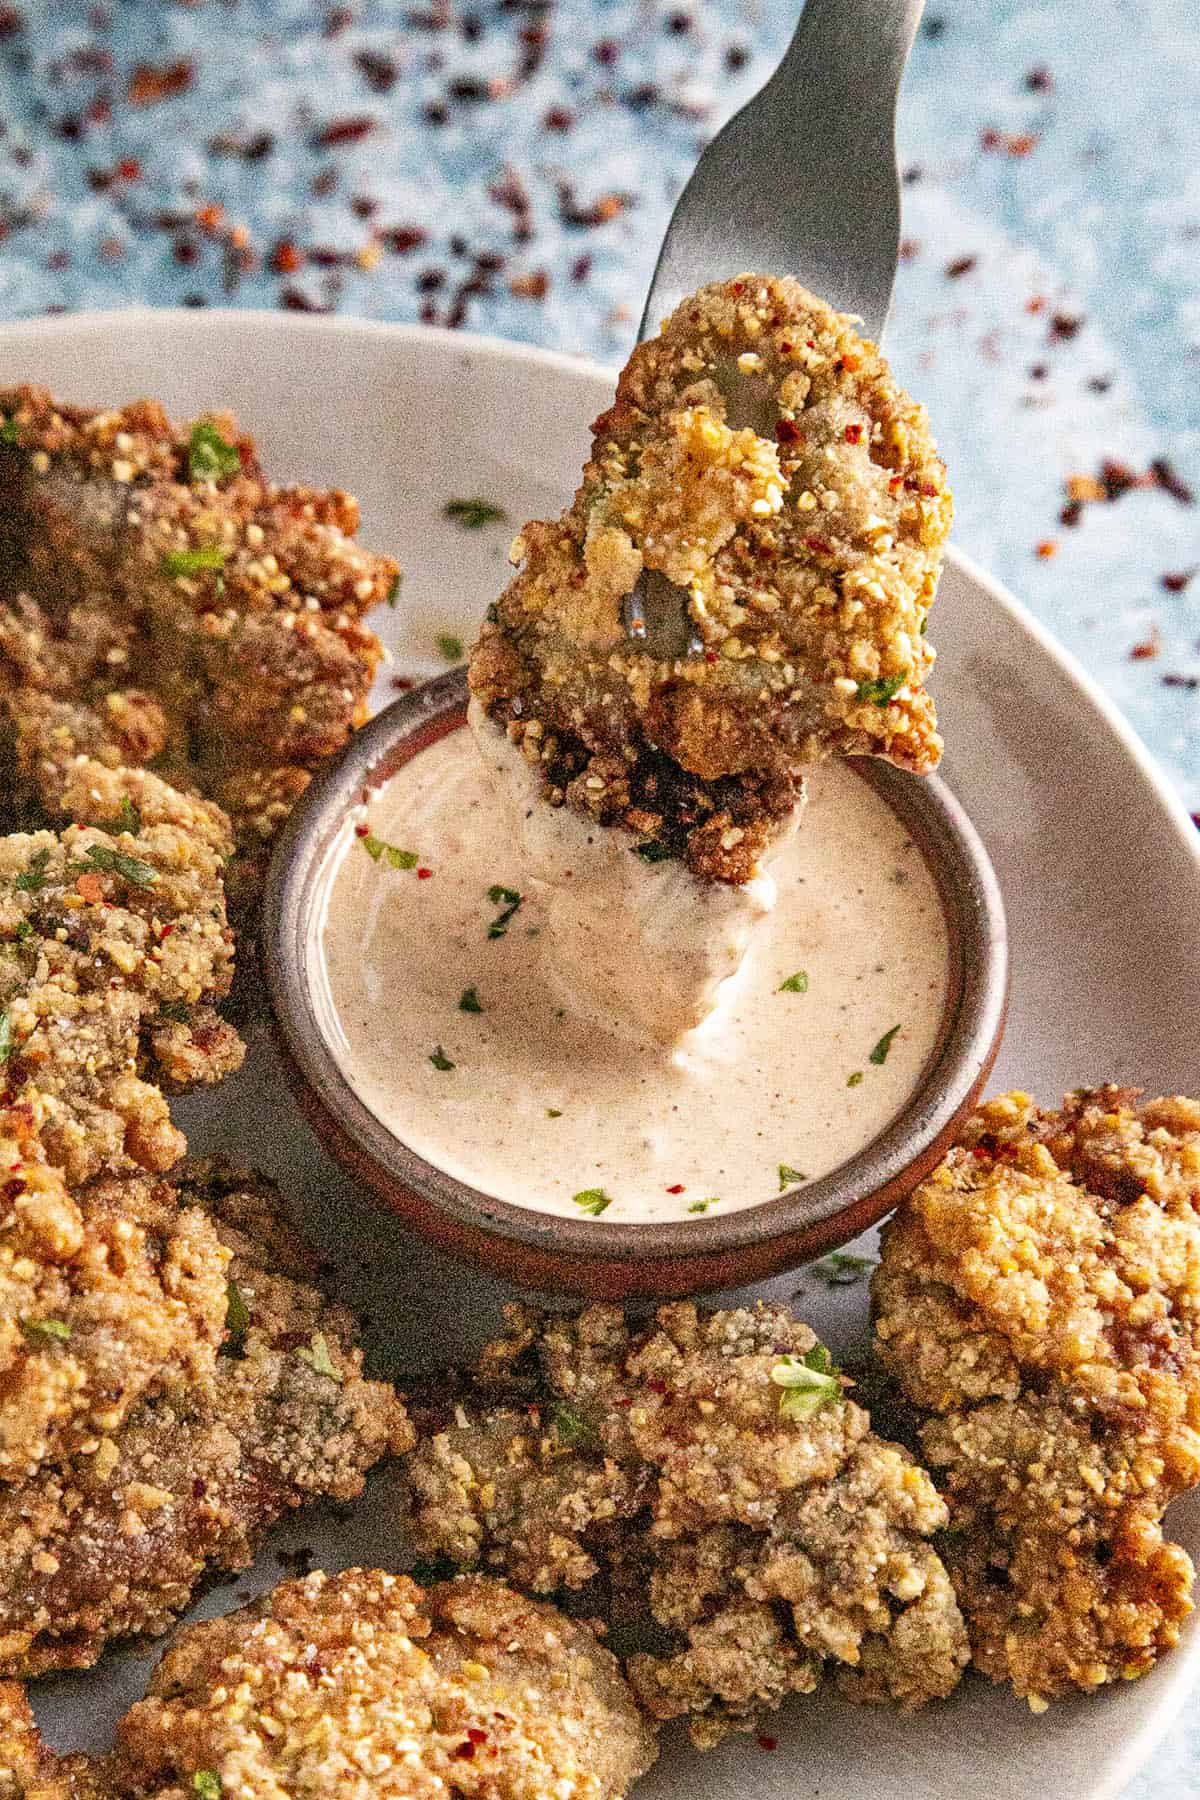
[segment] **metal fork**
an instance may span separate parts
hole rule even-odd
[[[708,144],[677,203],[660,251],[639,329],[639,340],[646,338],[685,295],[706,283],[747,272],[793,274],[834,307],[861,317],[868,337],[880,338],[888,316],[899,252],[900,200],[895,148],[895,100],[925,0],[807,0],[796,31],[773,76]],[[700,647],[689,625],[681,636],[678,603],[682,592],[662,581],[642,581],[626,603],[626,630],[660,656],[680,655]]]

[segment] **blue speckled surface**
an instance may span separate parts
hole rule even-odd
[[[793,0],[412,0],[410,7],[367,0],[342,8],[290,0],[117,0],[108,6],[31,0],[0,8],[0,318],[128,302],[315,306],[401,319],[424,316],[616,360],[627,346],[671,202],[703,139],[759,82],[793,23]],[[1182,496],[1200,483],[1200,17],[1192,0],[956,0],[931,0],[901,106],[907,246],[888,343],[901,375],[930,405],[958,496],[957,542],[1012,585],[1117,698],[1195,807],[1200,807],[1200,573],[1200,510]],[[1180,1724],[1127,1800],[1180,1800],[1200,1789],[1200,1720]],[[1068,478],[1101,475],[1110,494],[1166,458],[1158,478],[1062,522]]]

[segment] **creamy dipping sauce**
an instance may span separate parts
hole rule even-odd
[[[381,1123],[430,1162],[491,1196],[543,1211],[635,1224],[740,1209],[831,1171],[869,1143],[905,1104],[936,1042],[946,1000],[949,944],[933,878],[901,823],[865,780],[835,761],[812,774],[803,824],[771,860],[776,903],[759,916],[738,971],[721,985],[714,1010],[673,1046],[605,1028],[598,1022],[596,969],[579,970],[580,1010],[573,1008],[571,969],[548,967],[547,889],[528,878],[511,813],[468,730],[459,728],[418,754],[345,823],[327,859],[317,923],[316,1004],[348,1082]],[[611,958],[633,931],[638,908],[612,913],[595,956]],[[573,820],[581,844],[610,835]],[[586,957],[588,934],[575,931],[571,954]]]

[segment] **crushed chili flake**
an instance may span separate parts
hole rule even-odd
[[[685,1185],[681,1183],[677,1183],[667,1187],[665,1191],[673,1195],[679,1194],[685,1192]]]
[[[395,85],[400,73],[399,65],[394,58],[381,52],[366,49],[355,52],[354,63],[374,91],[380,93],[386,93]]]
[[[426,880],[432,877],[434,872],[431,868],[424,866],[419,866],[416,871],[417,880]]]
[[[315,129],[310,138],[310,146],[317,149],[337,147],[360,142],[375,130],[378,121],[371,115],[348,115],[334,119]]]
[[[945,275],[951,279],[959,279],[977,266],[978,258],[974,255],[965,255],[953,259],[945,265]]]
[[[1160,584],[1162,588],[1171,593],[1183,593],[1196,573],[1195,567],[1187,570],[1164,573],[1160,578]]]
[[[855,445],[861,442],[863,434],[863,428],[861,424],[850,424],[845,427],[844,434],[845,441],[849,444]]]
[[[1049,341],[1053,343],[1073,340],[1082,328],[1084,321],[1081,316],[1066,313],[1058,311],[1052,317],[1049,333]]]
[[[1036,547],[1036,554],[1040,560],[1049,560],[1057,554],[1058,546],[1053,540],[1046,539],[1038,543]]]
[[[631,194],[615,191],[605,193],[586,206],[576,198],[574,185],[565,179],[558,182],[558,215],[563,224],[574,227],[587,228],[599,226],[612,221],[635,202]]]
[[[1032,132],[1011,133],[1002,131],[994,127],[987,127],[980,133],[980,146],[986,152],[1003,152],[1015,158],[1021,158],[1029,155],[1037,146],[1040,141],[1040,133]]]
[[[1157,630],[1153,628],[1150,634],[1146,639],[1133,645],[1128,653],[1131,660],[1147,660],[1156,658],[1161,652],[1161,639]]]
[[[778,1741],[775,1737],[764,1734],[759,1734],[756,1740],[760,1749],[766,1752],[772,1752],[776,1750],[778,1746]]]
[[[130,76],[125,96],[131,106],[140,107],[158,103],[190,90],[194,80],[194,69],[192,63],[184,58],[162,66],[140,63],[136,64]]]
[[[268,258],[268,267],[274,274],[295,274],[303,267],[303,254],[291,240],[280,238],[273,247]]]
[[[1050,70],[1044,65],[1038,65],[1028,71],[1024,80],[1024,85],[1028,91],[1036,93],[1049,93],[1054,91],[1055,83]]]
[[[1182,505],[1190,505],[1194,503],[1194,493],[1166,458],[1158,457],[1151,462],[1149,471],[1154,483]]]

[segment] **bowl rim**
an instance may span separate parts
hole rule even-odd
[[[274,849],[264,897],[261,947],[265,977],[284,1051],[300,1081],[332,1124],[335,1151],[387,1192],[398,1186],[456,1228],[575,1265],[715,1261],[759,1250],[766,1244],[811,1239],[820,1250],[853,1237],[895,1203],[898,1185],[915,1164],[927,1165],[977,1096],[999,1044],[1007,1001],[1008,971],[1007,927],[999,884],[978,834],[942,779],[912,775],[876,758],[852,758],[857,773],[869,781],[913,832],[935,879],[948,930],[951,966],[947,1002],[937,1044],[909,1101],[869,1144],[826,1175],[738,1210],[675,1221],[606,1221],[535,1210],[486,1194],[438,1168],[383,1125],[351,1086],[326,1035],[312,993],[313,912],[324,889],[331,845],[350,811],[412,756],[466,720],[466,670],[461,667],[414,687],[377,713],[319,773],[294,809]]]

